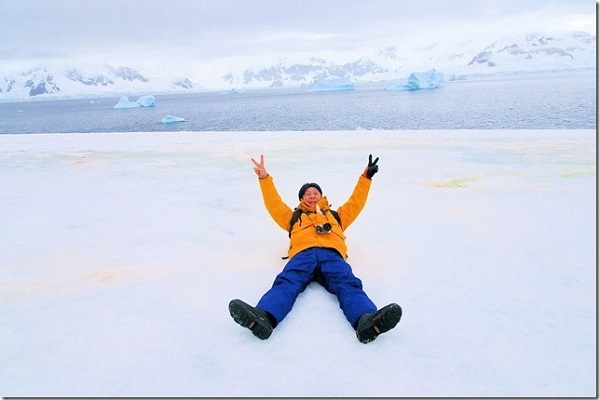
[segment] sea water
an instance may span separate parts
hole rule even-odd
[[[411,91],[387,91],[383,83],[358,84],[355,91],[313,92],[305,88],[279,88],[225,92],[210,92],[155,95],[156,106],[127,109],[114,109],[119,97],[9,102],[0,102],[0,134],[92,132],[199,131],[272,131],[438,129],[596,129],[596,73],[592,71],[585,73],[566,73],[446,82],[443,88]],[[160,121],[168,114],[183,118],[185,122],[165,124]],[[130,100],[137,100],[138,96],[131,95]]]

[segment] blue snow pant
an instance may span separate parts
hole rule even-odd
[[[361,280],[354,276],[350,266],[336,250],[327,248],[313,247],[300,252],[290,259],[282,271],[276,278],[270,290],[265,293],[258,303],[256,307],[270,313],[276,319],[277,323],[281,322],[291,310],[296,299],[312,281],[317,281],[328,291],[336,296],[347,320],[354,327],[359,317],[366,313],[371,313],[377,311],[375,304],[371,301],[363,290]]]

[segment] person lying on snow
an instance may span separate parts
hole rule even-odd
[[[368,165],[360,176],[352,194],[346,203],[339,207],[337,211],[332,210],[319,185],[315,183],[306,183],[300,189],[298,194],[300,205],[294,210],[284,203],[277,191],[272,177],[267,173],[263,154],[259,162],[252,158],[266,208],[276,223],[285,230],[289,232],[290,244],[288,252],[289,260],[282,271],[276,278],[270,290],[265,293],[255,308],[239,299],[232,300],[229,304],[229,311],[234,321],[243,327],[250,329],[255,336],[263,340],[269,338],[273,330],[286,316],[291,310],[296,299],[312,281],[316,281],[331,293],[336,295],[346,318],[355,330],[358,340],[363,343],[368,343],[396,326],[402,316],[402,309],[398,304],[392,303],[378,310],[363,290],[361,280],[354,275],[350,266],[347,262],[345,238],[344,232],[357,217],[366,203],[373,176],[378,170],[378,157],[373,161],[371,154]]]

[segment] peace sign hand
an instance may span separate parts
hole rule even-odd
[[[252,163],[253,161],[254,166],[254,170],[257,175],[259,179],[263,179],[269,176],[268,175],[264,163],[264,157],[261,153],[260,162],[259,164],[254,158],[251,158]]]
[[[372,156],[370,153],[369,158],[368,166],[365,169],[363,173],[363,174],[366,178],[371,179],[376,172],[377,174],[379,168],[377,164],[379,157],[378,157],[374,160],[373,161]]]

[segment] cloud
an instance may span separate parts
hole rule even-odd
[[[497,0],[490,2],[475,0],[430,0],[423,2],[408,0],[375,0],[368,2],[361,0],[308,0],[292,2],[269,0],[244,1],[226,0],[213,1],[199,0],[4,0],[0,23],[0,57],[6,60],[81,57],[104,59],[108,57],[161,59],[196,59],[228,57],[260,57],[265,55],[316,52],[358,52],[383,46],[469,38],[490,39],[525,29],[540,31],[562,29],[595,31],[595,5],[588,0]]]

